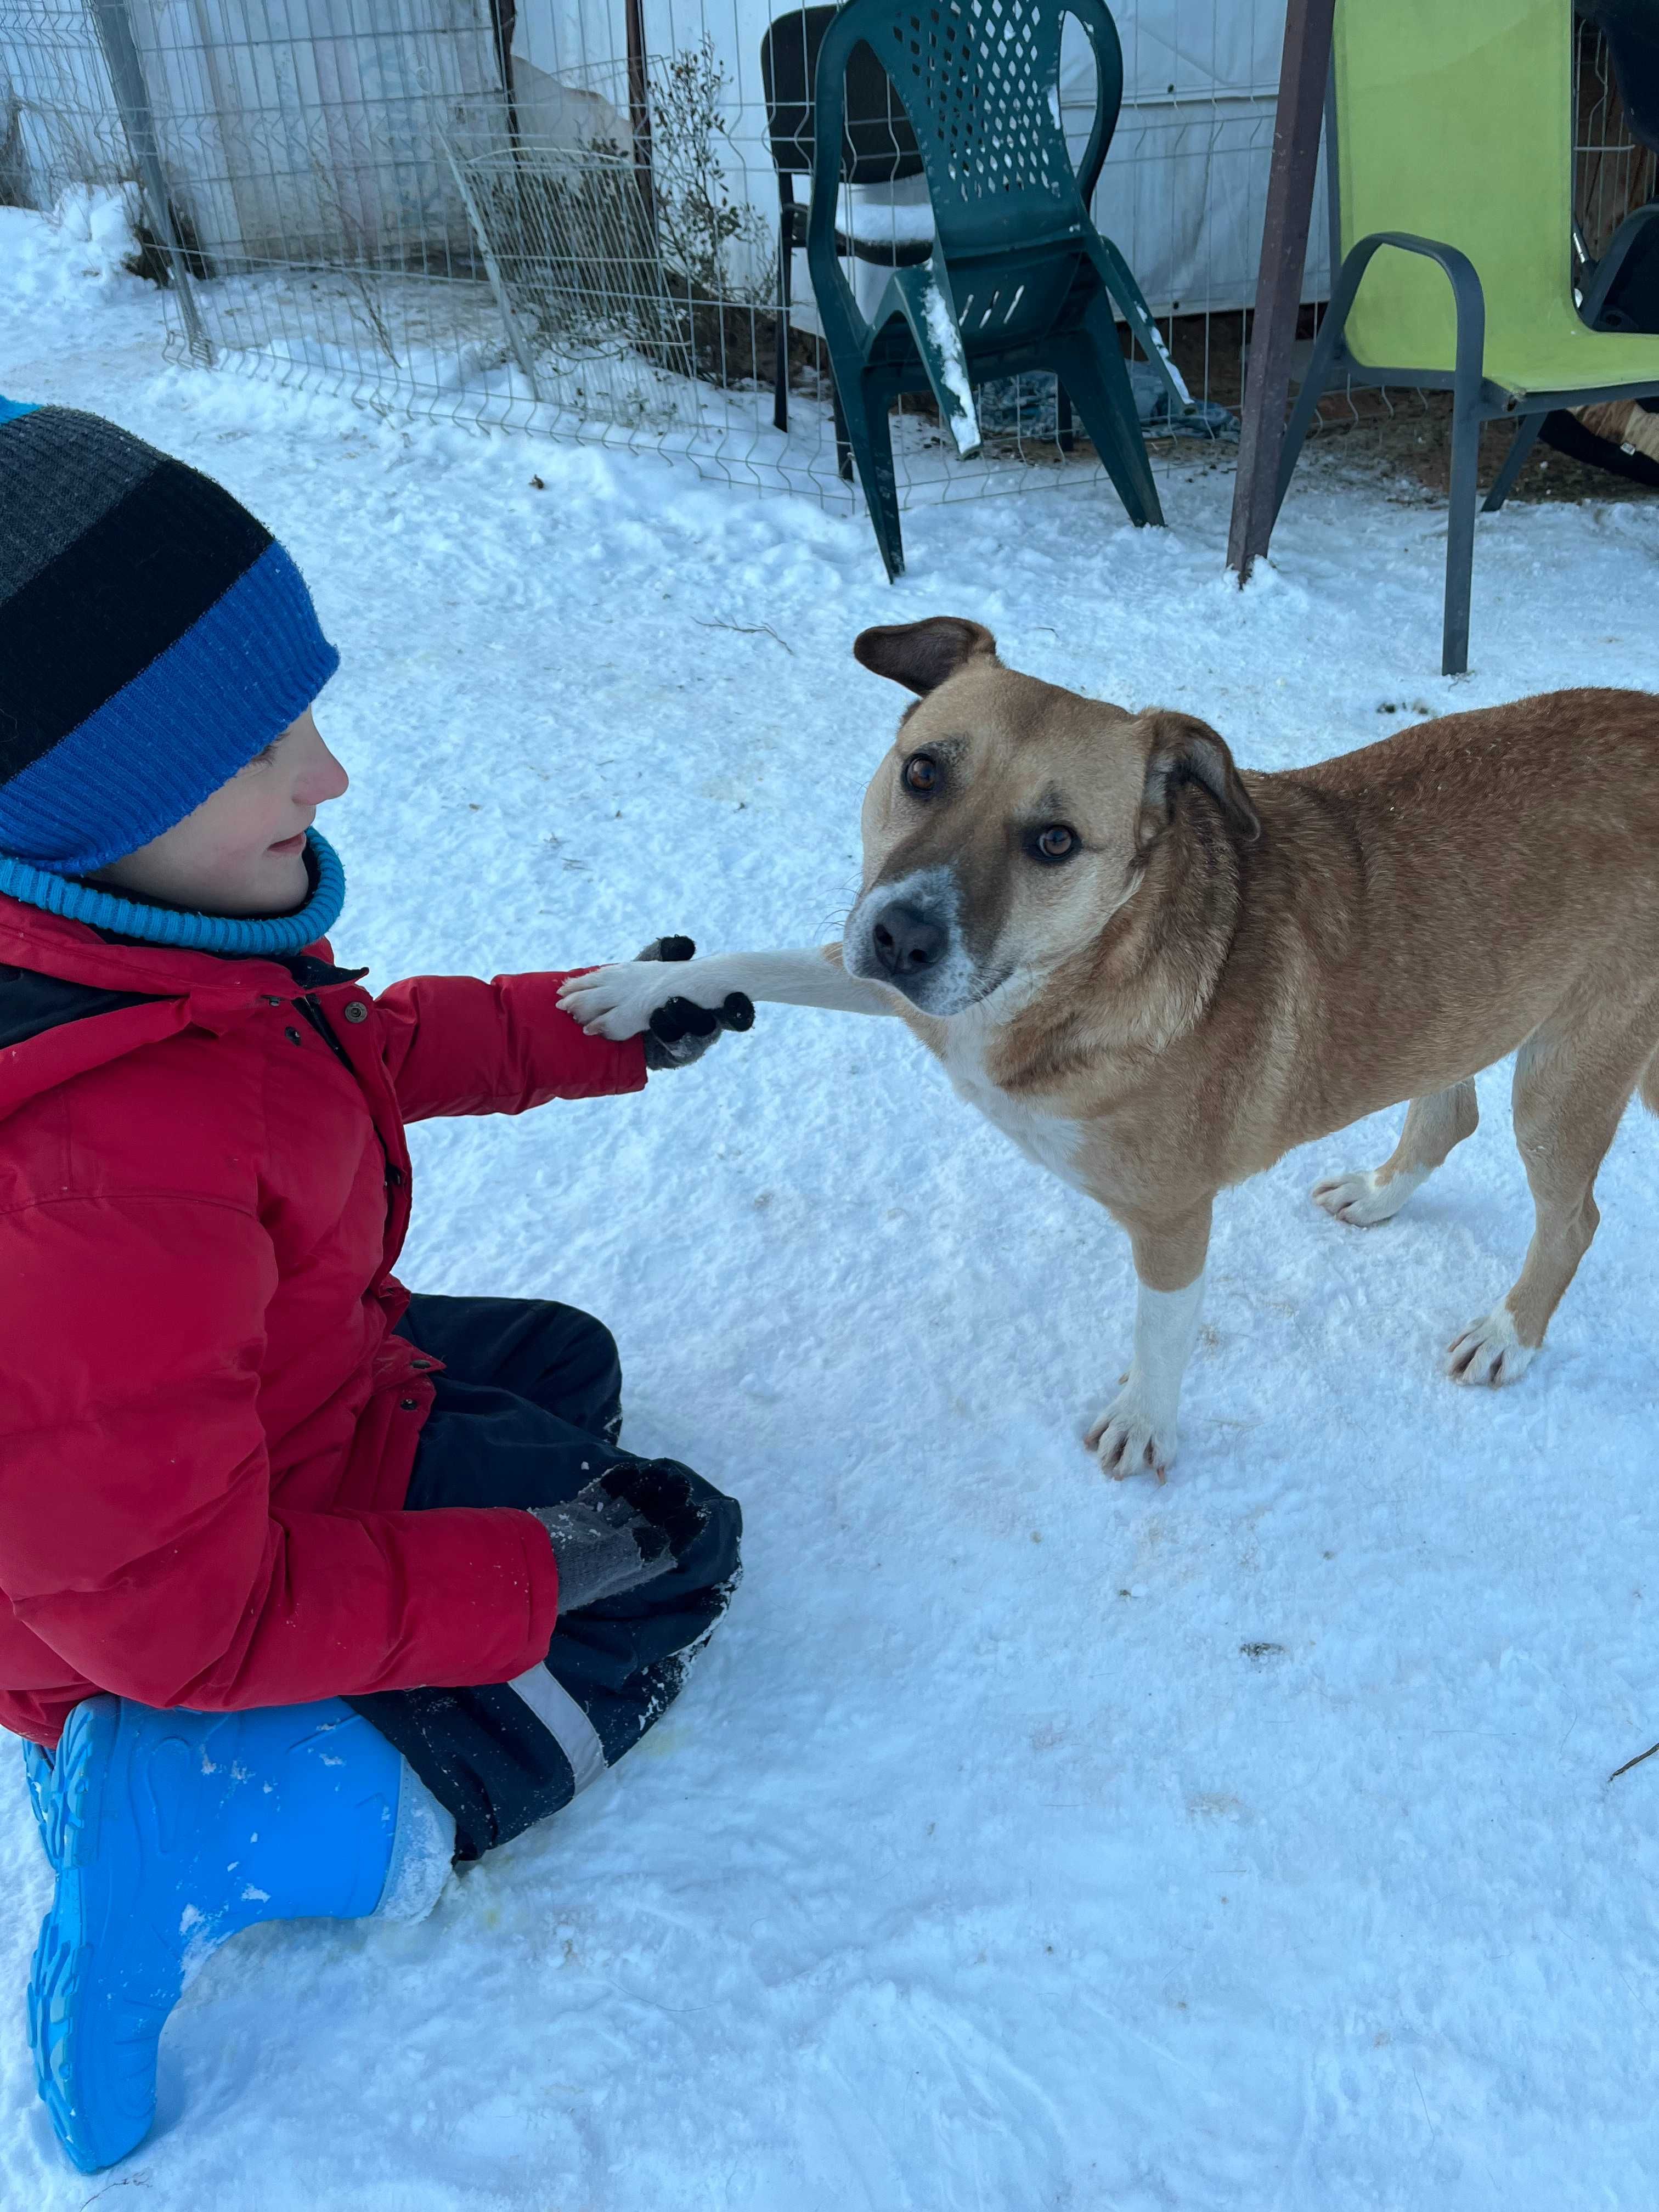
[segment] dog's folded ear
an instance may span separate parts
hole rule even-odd
[[[996,641],[988,629],[964,617],[937,617],[907,624],[866,629],[854,641],[853,650],[857,661],[873,672],[902,684],[920,696],[927,695],[975,659],[995,659]]]
[[[1156,710],[1141,718],[1149,732],[1144,805],[1159,824],[1171,819],[1176,795],[1182,783],[1194,782],[1203,787],[1217,801],[1231,827],[1249,843],[1260,836],[1261,821],[1224,739],[1209,726],[1195,717],[1169,710]]]

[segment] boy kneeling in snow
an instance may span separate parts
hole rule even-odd
[[[550,1303],[409,1296],[391,1274],[410,1213],[405,1121],[640,1089],[648,1068],[684,1065],[719,1032],[696,1009],[623,1046],[589,1039],[556,1006],[559,975],[406,981],[373,999],[324,942],[344,896],[340,861],[310,823],[347,782],[308,713],[338,660],[283,550],[220,487],[94,416],[0,402],[0,1722],[18,1733],[56,1886],[31,1976],[28,2016],[40,2091],[70,2157],[91,2172],[132,2150],[153,2119],[157,2039],[189,1970],[252,1923],[304,1916],[419,1916],[449,1871],[561,1808],[658,1718],[727,1601],[738,1571],[738,1508],[684,1468],[622,1452],[617,1352],[599,1322]]]

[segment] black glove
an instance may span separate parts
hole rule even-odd
[[[733,992],[716,1009],[702,1008],[682,995],[668,999],[652,1016],[645,1035],[644,1056],[647,1069],[654,1073],[688,1066],[701,1057],[722,1030],[747,1031],[755,1022],[754,1005],[745,994]],[[665,936],[652,941],[635,956],[638,960],[685,962],[695,957],[696,944],[685,936]]]
[[[636,1471],[620,1468],[585,1485],[572,1498],[562,1504],[531,1510],[550,1534],[558,1570],[560,1613],[572,1613],[638,1587],[671,1571],[676,1564],[670,1531],[621,1492],[617,1479]]]

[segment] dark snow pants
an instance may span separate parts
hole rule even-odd
[[[703,1523],[676,1545],[676,1567],[638,1589],[558,1619],[545,1665],[513,1684],[380,1692],[347,1700],[382,1730],[457,1821],[457,1859],[472,1860],[552,1814],[635,1743],[678,1694],[690,1660],[724,1612],[739,1573],[740,1510],[736,1502],[690,1475]],[[642,1463],[620,1449],[620,1370],[615,1343],[601,1323],[574,1309],[541,1301],[414,1296],[399,1331],[445,1365],[416,1458],[407,1507],[530,1506],[562,1502],[611,1466]]]

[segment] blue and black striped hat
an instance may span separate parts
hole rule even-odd
[[[0,398],[0,851],[60,876],[81,877],[125,856],[182,820],[301,714],[338,667],[338,654],[322,635],[307,586],[282,545],[219,484],[95,415],[55,406],[29,407]]]

